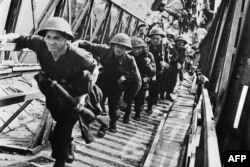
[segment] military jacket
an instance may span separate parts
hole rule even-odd
[[[121,76],[125,76],[126,78],[126,82],[129,84],[125,84],[125,86],[129,86],[129,90],[128,94],[129,98],[129,101],[132,101],[134,97],[137,93],[141,86],[141,78],[140,73],[134,58],[130,55],[126,53],[124,55],[122,63],[120,63],[114,54],[113,48],[109,46],[101,44],[96,44],[85,41],[81,41],[80,43],[79,41],[79,47],[85,49],[95,55],[100,61],[101,65],[102,65],[104,70],[103,71],[100,75],[102,87],[108,90],[112,90],[116,91],[117,89],[115,88],[123,87],[124,85],[120,85],[119,86],[118,81]]]

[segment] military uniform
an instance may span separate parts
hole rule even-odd
[[[128,92],[128,102],[130,103],[133,99],[137,93],[141,86],[141,77],[137,66],[135,61],[133,57],[126,53],[122,57],[121,63],[115,56],[113,47],[105,45],[99,44],[95,44],[85,41],[80,41],[78,45],[81,48],[83,48],[90,52],[99,58],[100,63],[103,67],[103,71],[101,72],[97,81],[97,85],[100,87],[103,92],[104,96],[108,98],[109,115],[111,120],[110,123],[110,127],[116,127],[116,122],[119,118],[120,114],[119,113],[119,105],[121,96],[123,91],[127,88],[129,88]],[[126,76],[126,81],[120,84],[119,85],[118,81],[121,76]]]
[[[67,49],[65,53],[55,62],[50,52],[48,49],[44,40],[41,36],[34,35],[30,36],[21,36],[14,41],[17,43],[17,47],[22,48],[28,48],[32,50],[36,53],[42,69],[45,75],[52,80],[54,80],[61,84],[74,98],[88,92],[84,90],[79,92],[79,88],[75,87],[76,81],[72,76],[77,76],[85,70],[92,72],[95,61],[90,53],[82,49],[73,46],[67,45]],[[78,119],[78,114],[73,110],[72,105],[67,103],[63,98],[59,96],[50,88],[49,90],[43,89],[46,93],[46,105],[50,111],[53,118],[57,123],[56,124],[50,139],[52,150],[52,156],[56,159],[66,159],[67,154],[69,145],[72,138],[71,139],[72,130],[75,124]]]
[[[151,79],[150,83],[149,92],[149,96],[148,103],[149,109],[153,105],[157,104],[158,96],[158,95],[162,90],[167,76],[169,72],[167,68],[162,67],[161,62],[163,61],[167,63],[169,63],[168,54],[168,49],[166,45],[161,43],[162,44],[157,46],[149,45],[149,50],[153,55],[155,60],[156,66],[156,80]]]
[[[138,120],[140,119],[140,114],[144,109],[144,104],[146,93],[149,87],[149,82],[151,77],[155,75],[156,71],[154,58],[152,54],[150,52],[143,50],[143,52],[139,55],[135,56],[133,53],[133,51],[130,51],[129,54],[133,56],[135,59],[141,75],[142,81],[142,86],[140,90],[138,92],[134,99],[135,107],[134,105],[135,113],[135,119]],[[132,102],[131,103],[127,103],[128,105],[126,109],[125,110],[125,114],[123,120],[124,123],[128,123],[131,112]],[[127,93],[125,90],[124,97],[124,101],[127,101]],[[150,63],[148,63],[144,60],[148,58],[149,60],[150,58]]]

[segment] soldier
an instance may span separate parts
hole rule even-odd
[[[140,88],[141,86],[141,77],[137,66],[134,58],[125,52],[131,48],[131,41],[130,37],[123,33],[118,33],[112,38],[110,42],[111,46],[100,44],[96,44],[81,40],[74,42],[78,47],[83,48],[100,58],[100,62],[103,67],[103,72],[99,76],[97,84],[103,92],[104,96],[108,98],[108,103],[110,120],[110,124],[109,131],[116,134],[116,123],[120,116],[119,112],[119,108],[118,104],[120,104],[120,99],[123,91],[127,88],[130,90],[127,93],[128,97],[126,102],[131,104],[131,102]],[[107,129],[101,127],[98,133],[99,138],[105,135]],[[121,105],[124,109],[127,105],[124,101]]]
[[[178,57],[172,59],[170,65],[170,70],[168,78],[168,82],[169,81],[166,86],[166,92],[167,92],[166,96],[167,100],[169,98],[171,98],[170,94],[173,93],[175,86],[177,82],[177,77],[179,73],[180,82],[181,81],[183,80],[183,74],[182,67],[183,69],[183,64],[186,58],[184,45],[188,42],[181,36],[180,36],[175,40],[175,44],[173,47],[177,52]]]
[[[148,27],[147,25],[143,23],[144,24],[140,24],[137,28],[137,36],[141,38],[146,42],[147,42]]]
[[[156,76],[152,77],[150,82],[149,87],[148,108],[147,111],[150,115],[152,112],[152,106],[156,104],[157,104],[158,96],[159,92],[160,94],[160,86],[163,84],[160,82],[164,81],[162,79],[166,70],[167,70],[169,66],[168,61],[168,53],[167,48],[162,42],[165,35],[162,29],[158,28],[153,28],[150,32],[151,43],[149,45],[149,52],[151,52],[153,54],[156,65]]]
[[[54,167],[65,167],[65,162],[72,163],[74,158],[72,147],[74,147],[71,136],[74,125],[79,118],[79,114],[84,107],[83,100],[84,102],[88,92],[90,92],[97,79],[98,71],[97,73],[96,63],[91,54],[83,49],[70,45],[68,42],[74,39],[70,26],[67,21],[59,17],[54,17],[47,21],[38,33],[40,35],[27,35],[29,36],[14,34],[8,34],[0,38],[2,42],[14,42],[17,44],[17,48],[29,48],[35,52],[42,68],[42,72],[34,77],[38,81],[38,85],[41,91],[46,96],[46,105],[56,123],[51,135],[50,139],[52,150],[52,157],[56,159]],[[77,107],[75,108],[60,94],[58,94],[52,86],[56,84],[50,84],[51,80],[55,81],[61,85],[68,93],[78,101]],[[85,140],[87,144],[93,141],[93,137],[90,131],[85,132]],[[89,121],[90,117],[85,114],[85,121]]]
[[[178,58],[178,54],[174,46],[175,45],[174,41],[175,39],[175,35],[173,31],[169,29],[168,31],[167,29],[166,35],[167,37],[165,46],[168,48],[168,54],[169,68],[165,75],[163,79],[163,83],[161,89],[160,96],[162,100],[165,99],[172,101],[174,101],[170,94],[173,93],[173,88],[174,88],[171,84],[176,82],[175,70],[176,68],[176,62]],[[173,78],[174,76],[175,78]]]
[[[177,51],[179,56],[177,62],[178,62],[177,66],[179,70],[180,81],[183,81],[183,69],[182,71],[184,64],[184,63],[186,59],[186,52],[185,45],[187,44],[187,40],[182,36],[178,36],[175,41],[176,45],[175,43],[175,47]]]
[[[144,104],[146,93],[147,88],[148,90],[148,85],[151,77],[155,75],[156,70],[155,66],[155,62],[152,54],[149,52],[145,50],[145,43],[142,38],[136,37],[132,37],[131,41],[132,47],[132,51],[129,52],[129,55],[132,55],[135,59],[136,62],[139,69],[142,80],[142,86],[138,92],[134,99],[135,107],[134,105],[135,111],[135,115],[134,119],[138,121],[140,120],[140,114],[144,109]],[[130,118],[132,101],[126,103],[128,104],[125,110],[125,114],[123,118],[123,123],[128,124]],[[127,97],[127,96],[125,90],[124,97],[125,102]]]

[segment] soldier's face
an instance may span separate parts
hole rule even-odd
[[[119,57],[123,55],[126,51],[126,47],[124,45],[116,44],[114,46],[114,53],[116,57]]]
[[[144,48],[142,47],[134,47],[132,50],[134,55],[136,56],[140,55],[143,51]]]
[[[45,37],[45,41],[49,51],[52,52],[56,52],[60,51],[64,48],[67,41],[67,38],[61,33],[57,31],[49,30],[48,32],[47,30]]]
[[[148,31],[147,27],[140,27],[139,31],[138,32],[140,36],[147,35],[147,31]]]
[[[177,47],[180,48],[184,48],[185,44],[184,41],[177,41],[176,44]]]
[[[174,37],[171,35],[167,35],[167,37],[170,42],[174,42]]]
[[[162,44],[161,43],[162,39],[161,35],[153,35],[151,39],[151,41],[154,46]]]

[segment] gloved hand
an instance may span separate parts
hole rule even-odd
[[[126,79],[126,77],[124,75],[122,76],[118,79],[118,84],[119,84],[123,83]]]

